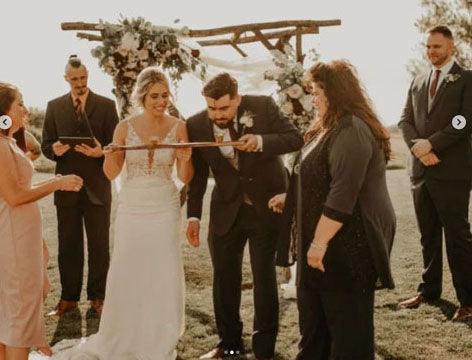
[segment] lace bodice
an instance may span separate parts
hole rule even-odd
[[[175,160],[175,149],[157,149],[155,150],[137,150],[127,151],[126,154],[127,180],[133,180],[139,178],[151,179],[152,178],[159,178],[163,180],[172,181],[172,173]],[[128,131],[126,141],[126,145],[137,145],[142,144],[142,141],[137,134],[133,126],[132,121],[128,121]],[[164,138],[159,140],[159,143],[169,143],[176,142],[176,135],[178,124],[177,122]]]

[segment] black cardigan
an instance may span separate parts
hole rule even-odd
[[[303,160],[299,158],[292,174],[284,214],[285,220],[279,241],[277,261],[279,265],[290,265],[290,249],[296,248],[298,285],[334,290],[381,288],[393,288],[394,284],[391,273],[389,258],[395,232],[395,216],[386,185],[386,164],[383,152],[366,123],[357,117],[349,116],[340,120],[337,126],[329,131]],[[325,274],[308,266],[306,255],[318,222],[322,214],[344,224],[331,241],[324,259]],[[293,219],[296,219],[296,239],[289,233],[293,226]]]

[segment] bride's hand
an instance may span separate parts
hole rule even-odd
[[[188,147],[184,147],[186,148],[177,148],[176,151],[176,155],[177,159],[181,160],[185,162],[186,162],[190,161],[192,153],[192,148]],[[185,141],[181,140],[180,143],[182,143]]]
[[[116,144],[110,143],[110,144],[104,147],[102,151],[105,157],[109,155],[117,152],[120,151],[120,150]]]

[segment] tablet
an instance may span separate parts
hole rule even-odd
[[[94,139],[90,137],[77,137],[61,136],[60,135],[59,140],[62,144],[67,144],[73,147],[77,145],[85,144],[91,147],[95,147],[96,145]]]

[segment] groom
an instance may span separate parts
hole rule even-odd
[[[237,81],[227,73],[221,73],[207,83],[202,92],[207,104],[207,111],[203,111],[188,119],[187,126],[190,141],[240,140],[242,146],[213,148],[196,148],[192,157],[196,174],[189,185],[187,211],[188,218],[187,237],[192,246],[199,246],[199,220],[202,214],[202,202],[211,168],[215,183],[211,199],[208,241],[213,267],[213,298],[215,315],[220,341],[216,348],[200,358],[205,359],[237,356],[244,353],[242,337],[242,323],[239,312],[241,297],[243,251],[248,240],[253,277],[255,314],[252,341],[256,359],[273,359],[278,326],[278,302],[275,263],[278,215],[272,213],[268,207],[268,201],[273,195],[285,192],[288,183],[286,172],[279,155],[295,151],[301,148],[303,141],[299,132],[279,110],[272,98],[264,96],[239,96]]]

